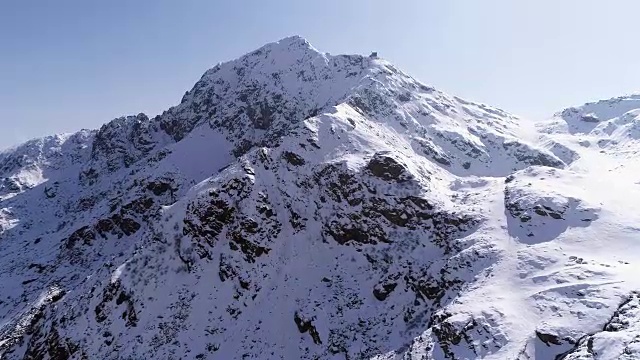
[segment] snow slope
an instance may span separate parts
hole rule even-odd
[[[98,129],[34,140],[0,154],[0,358],[5,359],[403,359],[639,359],[637,340],[639,204],[640,103],[635,95],[564,110],[548,121],[534,123],[494,108],[453,97],[418,82],[381,58],[321,53],[300,37],[289,37],[208,70],[175,107],[152,119],[143,114],[115,119]]]

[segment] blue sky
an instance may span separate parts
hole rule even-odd
[[[0,2],[0,149],[37,136],[95,127],[117,116],[142,112],[154,115],[178,102],[204,71],[218,62],[233,59],[266,43],[294,34],[304,36],[318,49],[332,53],[368,53],[374,50],[420,80],[452,94],[497,106],[522,116],[544,117],[567,106],[637,91],[640,86],[640,75],[637,18],[640,13],[640,0],[548,0],[526,1],[504,0],[394,0],[252,1],[138,0],[82,1],[78,0],[28,1]]]

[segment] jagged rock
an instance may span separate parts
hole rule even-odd
[[[561,345],[562,343],[561,339],[558,338],[558,336],[552,334],[548,334],[537,331],[536,332],[536,337],[541,341],[548,346],[555,345]]]
[[[305,162],[303,158],[296,154],[292,152],[286,151],[282,155],[285,160],[289,163],[295,166],[300,166],[305,164]]]
[[[579,119],[585,122],[594,123],[598,123],[600,120],[593,114],[586,114],[582,116]]]
[[[380,301],[384,301],[393,291],[397,286],[397,284],[395,283],[391,283],[387,284],[382,284],[376,285],[376,286],[373,291],[373,296]]]
[[[322,344],[319,333],[313,324],[313,319],[310,320],[306,319],[297,312],[294,315],[294,320],[297,327],[300,333],[306,333],[308,332],[312,339],[315,344]]]
[[[405,166],[392,157],[387,155],[386,153],[376,153],[373,158],[369,161],[367,168],[371,173],[372,175],[380,178],[386,181],[391,181],[402,182],[408,180]]]

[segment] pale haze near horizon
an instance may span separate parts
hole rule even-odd
[[[426,1],[327,0],[311,1],[125,1],[93,2],[64,0],[53,2],[3,2],[0,6],[0,149],[40,136],[97,127],[115,117],[142,112],[153,116],[178,103],[185,91],[190,89],[204,71],[219,62],[234,59],[269,42],[291,35],[301,35],[322,52],[370,54],[373,50],[419,80],[451,94],[499,107],[523,117],[544,118],[566,107],[638,91],[640,83],[640,49],[637,45],[637,16],[640,12],[640,2],[631,0],[591,1],[587,0],[539,1],[490,0]]]

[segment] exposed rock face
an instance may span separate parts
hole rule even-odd
[[[583,188],[580,164],[591,156],[550,132],[540,146],[519,138],[520,119],[494,108],[446,95],[416,81],[379,57],[322,54],[300,37],[290,37],[208,70],[177,106],[152,119],[143,114],[115,119],[98,129],[34,140],[0,154],[0,282],[5,290],[0,296],[0,357],[8,359],[128,359],[132,358],[261,359],[448,359],[498,357],[576,358],[604,343],[604,335],[577,321],[543,327],[536,323],[559,318],[600,321],[606,332],[633,333],[635,294],[611,316],[618,303],[615,291],[632,292],[613,281],[596,281],[620,276],[606,260],[563,253],[577,249],[570,240],[580,229],[602,234],[600,223],[615,240],[630,232],[631,222],[620,223],[618,234],[604,205],[628,204],[618,198],[604,201]],[[633,119],[617,120],[630,135]],[[567,250],[552,248],[561,241]]]
[[[505,195],[505,208],[510,220],[509,232],[516,238],[524,242],[535,242],[552,240],[569,227],[586,227],[598,218],[599,209],[586,203],[583,199],[554,187],[553,178],[573,177],[577,174],[566,171],[542,167],[532,167],[513,174],[506,178]],[[573,189],[567,189],[570,193]]]
[[[387,181],[403,182],[409,180],[406,173],[406,167],[393,158],[383,153],[376,153],[372,159],[368,162],[367,168],[372,175]]]

